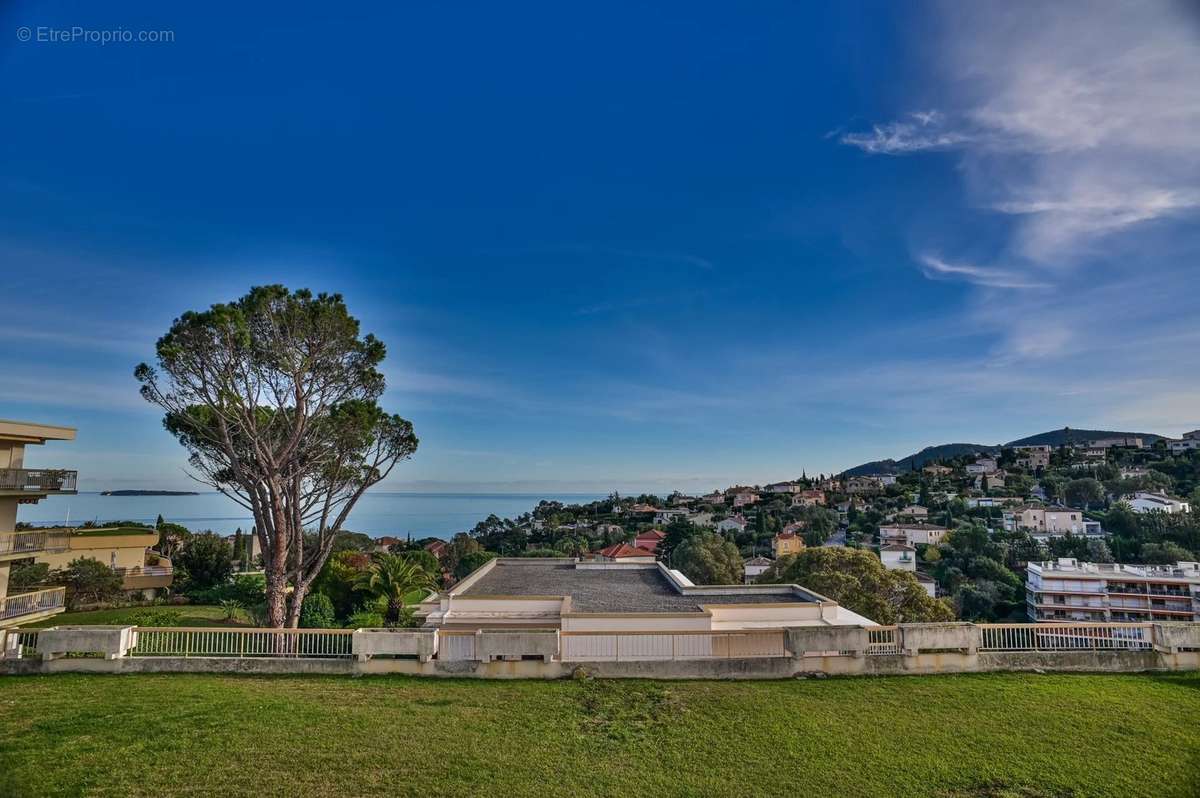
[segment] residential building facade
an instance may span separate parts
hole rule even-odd
[[[1071,557],[1043,562],[1031,562],[1027,565],[1026,598],[1028,618],[1038,622],[1092,621],[1097,622],[1200,621],[1200,562],[1179,562],[1173,565],[1137,565],[1079,562]]]
[[[1003,518],[1004,528],[1008,531],[1028,530],[1034,537],[1040,538],[1061,537],[1069,534],[1078,536],[1103,537],[1104,533],[1098,522],[1087,521],[1080,510],[1070,508],[1023,505],[1004,512]]]
[[[26,468],[26,447],[43,445],[49,441],[72,441],[76,434],[76,429],[22,421],[0,420],[0,627],[16,626],[40,620],[62,612],[65,604],[65,588],[45,586],[9,592],[10,573],[14,563],[69,550],[71,543],[69,529],[41,529],[16,531],[18,509],[21,504],[34,504],[51,495],[74,494],[77,488],[77,472],[71,470]]]
[[[784,530],[774,536],[772,543],[773,552],[776,559],[784,556],[797,554],[805,549],[805,544],[803,538],[797,530]]]
[[[937,545],[941,543],[946,535],[950,530],[946,527],[923,523],[891,523],[879,526],[880,541],[882,545],[897,544],[912,546],[920,544],[925,545]]]

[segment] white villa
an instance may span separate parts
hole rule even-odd
[[[1161,493],[1139,492],[1125,501],[1138,513],[1159,512],[1169,514],[1190,512],[1190,503]]]
[[[562,633],[673,633],[772,630],[800,626],[872,626],[876,623],[798,585],[694,585],[681,573],[658,563],[588,562],[566,558],[499,558],[489,561],[448,590],[435,594],[421,604],[417,615],[424,616],[426,626],[445,632],[472,632],[483,629],[556,630]]]

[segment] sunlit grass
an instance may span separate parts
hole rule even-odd
[[[1200,793],[1200,675],[993,675],[838,679],[776,682],[484,681],[378,677],[264,677],[166,674],[127,676],[62,675],[0,678],[0,795],[260,795],[567,796],[571,795],[1020,796],[1193,796]]]

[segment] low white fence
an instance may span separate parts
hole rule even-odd
[[[1039,624],[978,624],[981,635],[979,651],[1067,651],[1090,650],[1148,650],[1154,648],[1153,623],[1106,623],[1072,624],[1043,623]]]
[[[691,632],[669,633],[645,632],[606,633],[598,632],[561,632],[560,637],[560,660],[565,661],[645,661],[777,657],[788,657],[791,653],[787,650],[784,629],[742,632]]]
[[[170,627],[138,627],[137,644],[130,652],[131,656],[235,657],[347,658],[352,655],[352,630],[298,629],[278,630],[274,629],[204,628]]]

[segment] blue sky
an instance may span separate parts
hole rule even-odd
[[[391,487],[506,490],[701,489],[829,471],[947,441],[997,442],[1068,424],[1172,433],[1200,426],[1199,348],[1200,23],[1184,4],[685,4],[391,4],[348,12],[312,2],[272,6],[10,2],[0,8],[0,341],[0,415],[74,425],[80,438],[33,454],[35,464],[81,468],[83,488],[187,486],[182,453],[138,395],[131,374],[175,316],[271,282],[342,293],[355,314],[389,345],[387,407],[413,419],[423,446]],[[174,42],[50,42],[47,30],[172,30]]]

